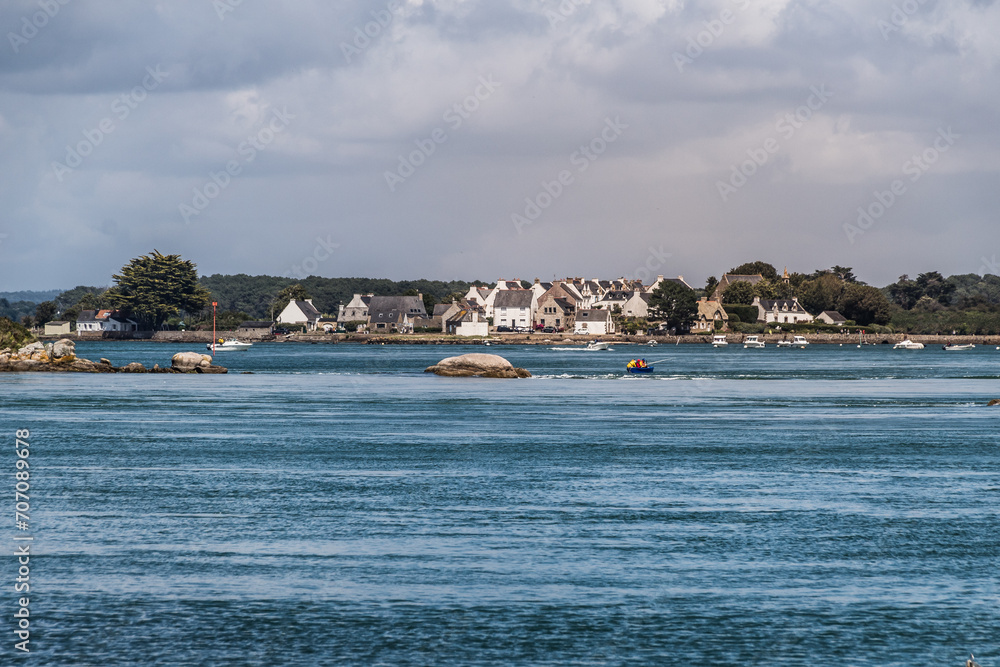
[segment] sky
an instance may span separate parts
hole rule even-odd
[[[569,277],[655,279],[657,274],[682,275],[695,287],[745,261],[762,260],[803,273],[842,264],[871,284],[886,285],[905,273],[1000,273],[1000,65],[1000,8],[995,0],[421,0],[247,2],[242,0],[179,0],[125,3],[100,0],[0,0],[0,291],[105,285],[128,260],[156,249],[195,261],[200,273],[481,280]]]

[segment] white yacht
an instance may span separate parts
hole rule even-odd
[[[222,351],[244,351],[249,349],[253,343],[243,342],[233,339],[223,341],[221,340],[213,345],[213,343],[208,343],[206,346],[209,351],[213,350],[217,352]]]
[[[804,348],[810,345],[809,341],[802,336],[796,335],[791,342],[791,347]]]
[[[722,347],[728,346],[728,343],[726,335],[713,335],[712,346],[717,348]]]
[[[765,347],[765,343],[761,340],[758,335],[748,335],[744,342],[744,349],[761,349]]]
[[[915,342],[907,339],[894,345],[893,349],[915,350],[919,350],[924,349],[924,344]]]

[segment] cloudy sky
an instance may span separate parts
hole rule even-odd
[[[0,256],[0,291],[105,284],[128,259],[155,249],[194,260],[202,273],[470,279],[683,275],[694,285],[743,261],[759,259],[800,271],[845,264],[870,283],[884,285],[904,272],[997,273],[1000,254],[1000,6],[993,0],[421,0],[247,2],[240,0],[179,0],[127,3],[98,0],[0,0]]]

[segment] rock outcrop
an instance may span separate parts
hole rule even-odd
[[[991,399],[988,403],[987,405],[990,406],[1000,405],[1000,399]]]
[[[108,359],[101,358],[99,363],[77,357],[75,353],[75,342],[69,339],[62,339],[56,342],[46,345],[36,342],[25,345],[15,351],[10,348],[0,350],[0,372],[75,372],[98,373],[148,373],[152,372],[167,373],[202,373],[219,374],[229,372],[225,367],[211,365],[211,356],[190,352],[175,354],[170,368],[160,368],[157,364],[151,371],[136,361],[116,369]]]
[[[514,367],[509,361],[498,355],[477,353],[463,355],[446,358],[434,365],[427,368],[424,372],[430,372],[443,376],[472,376],[492,378],[526,378],[532,376],[526,369]]]
[[[192,352],[180,352],[173,356],[171,362],[171,366],[175,371],[189,373],[196,372],[199,367],[211,367],[212,357],[209,355]]]

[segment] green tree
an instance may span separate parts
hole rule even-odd
[[[926,296],[936,300],[943,305],[949,305],[951,300],[951,296],[955,291],[957,286],[952,282],[947,281],[940,272],[935,271],[926,273],[922,273],[917,276],[916,283],[921,291],[921,296]]]
[[[138,322],[143,329],[155,329],[169,317],[176,315],[181,311],[196,312],[204,309],[209,300],[210,293],[198,284],[196,265],[188,260],[182,260],[179,255],[165,255],[154,249],[151,254],[138,257],[122,268],[121,273],[113,276],[115,284],[105,295],[110,306],[124,311]]]
[[[704,296],[711,298],[715,290],[718,285],[719,281],[715,276],[711,276],[706,280],[706,285],[704,291]]]
[[[22,325],[17,323],[6,317],[0,317],[0,350],[10,348],[16,350],[26,345],[36,341],[36,339],[29,329]]]
[[[890,285],[886,288],[892,301],[904,309],[911,310],[923,294],[922,290],[916,282],[910,279],[907,274],[903,274],[899,278],[897,282]]]
[[[35,310],[35,325],[41,327],[47,322],[51,321],[57,312],[58,308],[54,301],[45,301],[38,304]]]
[[[691,322],[697,310],[697,297],[695,291],[680,284],[664,280],[651,295],[649,303],[649,311],[652,318],[665,321],[668,327],[680,329]]]
[[[766,262],[760,261],[755,261],[742,264],[730,270],[728,273],[736,275],[753,275],[760,274],[766,279],[774,281],[778,278],[778,274],[774,266]]]
[[[277,318],[292,300],[305,300],[311,298],[305,288],[300,284],[297,283],[286,287],[279,292],[272,303],[273,318]]]
[[[816,277],[805,281],[801,284],[798,295],[800,303],[808,312],[815,315],[828,310],[837,310],[845,284],[837,275],[829,272],[824,272]]]
[[[880,289],[855,283],[847,283],[842,293],[837,310],[848,319],[853,320],[860,325],[885,324],[889,322],[891,313],[891,305],[889,301]]]
[[[756,296],[753,284],[746,281],[736,281],[729,285],[723,293],[723,304],[727,303],[736,304],[749,305],[753,303],[753,299]]]
[[[836,265],[830,269],[831,273],[836,274],[844,283],[853,283],[864,284],[857,280],[856,276],[853,273],[852,267],[844,267]]]

